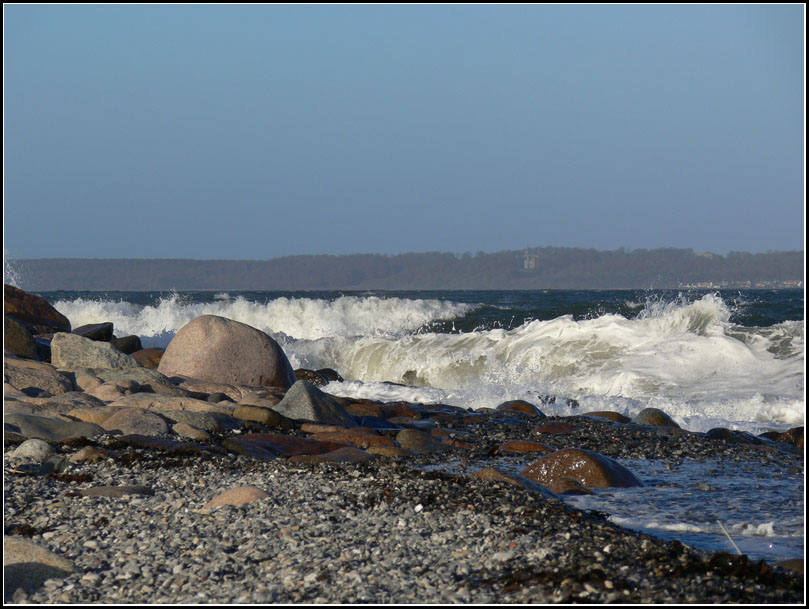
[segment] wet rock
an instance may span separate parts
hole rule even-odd
[[[391,447],[395,445],[391,438],[377,434],[363,432],[352,430],[341,430],[339,431],[329,431],[317,433],[311,438],[314,440],[347,444],[362,449],[367,449],[373,446],[374,447],[386,446]]]
[[[135,335],[130,335],[114,339],[113,343],[116,348],[123,353],[130,355],[143,349],[141,341],[139,337]]]
[[[321,391],[306,381],[296,381],[289,389],[283,399],[274,407],[275,411],[293,420],[338,425],[348,427],[357,426],[354,418],[348,414],[339,402],[331,396]]]
[[[496,408],[496,410],[501,412],[506,411],[514,411],[534,415],[540,418],[546,418],[546,415],[536,406],[524,400],[512,400],[501,403]]]
[[[113,338],[113,324],[110,322],[103,322],[105,323],[91,324],[87,324],[73,329],[72,333],[94,341],[111,342]]]
[[[581,483],[577,480],[572,478],[561,478],[552,485],[551,490],[557,494],[564,495],[590,495],[594,493],[588,489]]]
[[[242,505],[254,502],[270,496],[268,493],[254,486],[241,486],[236,488],[226,491],[218,495],[201,507],[201,510],[209,510],[214,509],[223,505]]]
[[[798,448],[803,448],[804,444],[804,426],[793,428],[779,435],[776,439],[776,441],[790,444],[795,446]]]
[[[374,460],[374,456],[366,451],[353,447],[346,447],[330,452],[317,455],[304,455],[294,456],[290,458],[290,462],[321,463],[327,462],[338,463],[361,463]]]
[[[180,329],[167,347],[158,367],[159,371],[168,376],[181,375],[204,380],[237,385],[290,387],[295,381],[294,373],[285,354],[276,341],[263,332],[245,324],[214,315],[203,315],[191,321]]]
[[[107,342],[98,342],[74,334],[64,333],[56,333],[51,342],[51,360],[54,366],[61,369],[98,368],[107,369],[112,368],[141,367],[140,363],[128,355],[122,353]]]
[[[656,408],[647,408],[640,411],[632,420],[633,423],[652,426],[680,428],[680,426],[671,417],[661,410]]]
[[[714,428],[705,433],[705,438],[714,440],[718,439],[737,444],[760,445],[764,443],[764,440],[746,432],[721,428]]]
[[[61,332],[71,332],[70,321],[43,298],[35,295],[29,294],[18,288],[4,284],[4,315],[12,317],[33,327],[34,333]]]
[[[315,371],[329,382],[343,382],[344,380],[342,376],[338,372],[333,369],[329,368],[323,368]]]
[[[521,475],[542,485],[552,489],[566,478],[571,478],[586,487],[602,488],[643,486],[642,482],[635,477],[633,473],[616,461],[598,453],[587,450],[575,448],[568,448],[555,451],[533,463],[520,472]]]
[[[536,428],[530,433],[535,434],[550,434],[555,435],[572,433],[578,429],[576,426],[568,423],[560,422],[552,422]]]
[[[324,377],[315,371],[307,369],[296,369],[294,372],[297,380],[304,380],[318,387],[325,386],[329,381]]]
[[[397,434],[396,441],[401,447],[421,455],[447,450],[449,447],[436,437],[423,431],[415,429],[404,429]]]
[[[553,452],[555,449],[544,444],[537,442],[530,441],[514,440],[502,444],[497,450],[498,453],[542,453]]]
[[[802,575],[804,574],[804,559],[800,558],[793,559],[789,559],[780,561],[775,563],[777,566],[793,571]]]
[[[34,359],[37,357],[37,344],[33,336],[27,328],[21,323],[11,317],[7,316],[4,319],[4,328],[3,341],[5,350],[21,358]]]
[[[627,423],[632,422],[630,418],[617,412],[611,411],[594,411],[585,413],[585,417],[586,416],[602,418],[610,420],[621,423]]]
[[[73,563],[67,559],[41,546],[21,537],[13,536],[4,536],[4,602],[11,602],[14,594],[19,587],[29,593],[33,593],[46,581],[50,579],[63,579],[75,571]]]
[[[131,357],[140,363],[145,368],[153,370],[157,370],[162,357],[165,351],[165,348],[155,347],[149,347],[151,348],[142,349],[132,352]]]

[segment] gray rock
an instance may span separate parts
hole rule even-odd
[[[58,371],[52,365],[27,359],[22,359],[7,353],[4,357],[4,381],[16,389],[28,393],[32,390],[46,391],[52,395],[59,395],[74,389],[73,381],[66,375]]]
[[[44,440],[35,438],[27,440],[18,446],[14,452],[14,457],[30,458],[40,461],[44,461],[53,455],[54,451],[50,444]]]
[[[20,588],[31,594],[47,580],[64,578],[71,574],[75,569],[72,562],[26,539],[15,536],[4,536],[4,602],[12,601],[15,592]]]
[[[396,439],[397,443],[403,448],[407,449],[417,454],[428,454],[436,452],[448,450],[450,448],[440,440],[429,433],[415,429],[404,429],[397,434]]]
[[[4,416],[4,430],[19,434],[27,438],[38,438],[54,442],[77,437],[91,437],[107,433],[103,428],[92,423],[66,421],[48,417],[20,414],[9,414]]]
[[[304,421],[350,427],[356,426],[355,419],[347,413],[337,400],[306,381],[300,379],[291,386],[282,400],[273,407],[275,411],[293,420]]]
[[[640,411],[631,421],[638,424],[666,427],[671,427],[678,428],[680,427],[671,417],[661,410],[656,408],[647,408]]]
[[[105,369],[116,368],[141,367],[140,363],[130,356],[122,353],[113,347],[110,343],[91,340],[74,334],[62,333],[56,333],[51,342],[51,360],[55,367],[65,369],[90,368],[100,368]]]
[[[77,491],[80,496],[85,496],[123,497],[129,495],[154,495],[154,491],[151,488],[139,485],[123,485],[119,486],[105,486],[93,487]]]
[[[116,431],[126,434],[139,434],[149,436],[156,436],[168,433],[169,427],[165,420],[160,416],[147,410],[138,408],[123,408],[121,411],[104,420],[101,426],[108,431]]]

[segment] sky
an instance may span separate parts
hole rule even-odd
[[[805,241],[805,8],[798,5],[3,5],[4,253],[6,257],[264,259],[296,254],[440,252],[493,252],[543,246],[582,247],[599,249],[676,247],[705,252],[801,250]]]

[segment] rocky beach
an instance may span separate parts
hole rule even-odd
[[[293,370],[280,345],[262,331],[223,317],[203,314],[181,328],[166,348],[142,349],[137,337],[116,337],[106,320],[76,328],[43,299],[6,285],[4,304],[4,602],[24,603],[804,603],[803,556],[773,564],[734,552],[709,552],[618,526],[608,513],[576,509],[564,497],[665,484],[632,471],[619,460],[654,459],[673,472],[687,463],[732,462],[742,477],[747,467],[764,468],[776,478],[804,473],[803,427],[760,435],[720,428],[704,433],[685,430],[658,408],[647,408],[631,419],[613,411],[583,412],[574,416],[546,416],[542,407],[566,398],[548,395],[534,403],[516,399],[472,410],[445,404],[371,400],[330,394],[320,389],[339,377],[339,369]],[[711,492],[710,480],[692,479],[681,492]]]

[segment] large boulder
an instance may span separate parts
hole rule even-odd
[[[645,408],[638,413],[632,420],[633,423],[661,427],[681,428],[671,417],[661,410],[656,408]]]
[[[33,333],[66,332],[71,332],[71,325],[68,319],[41,297],[29,294],[18,288],[4,284],[4,315],[13,317],[29,326]]]
[[[91,340],[75,334],[56,333],[51,342],[51,361],[56,368],[71,370],[83,368],[99,368],[104,369],[134,367],[141,367],[141,364],[130,356],[122,353],[113,347],[110,343]]]
[[[245,324],[219,316],[203,315],[191,321],[180,329],[167,347],[160,360],[158,371],[168,376],[184,376],[221,383],[237,385],[291,387],[295,381],[294,372],[280,345],[265,333]]]
[[[43,391],[51,395],[57,395],[74,390],[74,384],[68,376],[58,371],[50,364],[27,359],[22,359],[7,354],[4,358],[4,382],[14,388],[32,396],[38,395]]]
[[[631,487],[644,486],[628,469],[608,457],[585,449],[568,448],[553,452],[533,463],[521,471],[521,475],[556,492],[562,492],[561,487],[567,484],[566,479],[571,479],[586,487],[602,488],[617,487]]]
[[[66,558],[28,540],[17,536],[4,536],[4,602],[12,602],[17,589],[21,588],[27,593],[33,593],[44,583],[50,579],[63,579],[75,571],[75,566]]]
[[[72,330],[72,333],[89,339],[95,341],[112,342],[113,338],[113,323],[109,322],[102,322],[104,323],[89,324],[83,325]]]
[[[299,380],[291,386],[282,400],[272,408],[289,419],[350,427],[356,426],[356,422],[352,416],[348,414],[340,403],[333,397],[323,392],[307,381]]]

